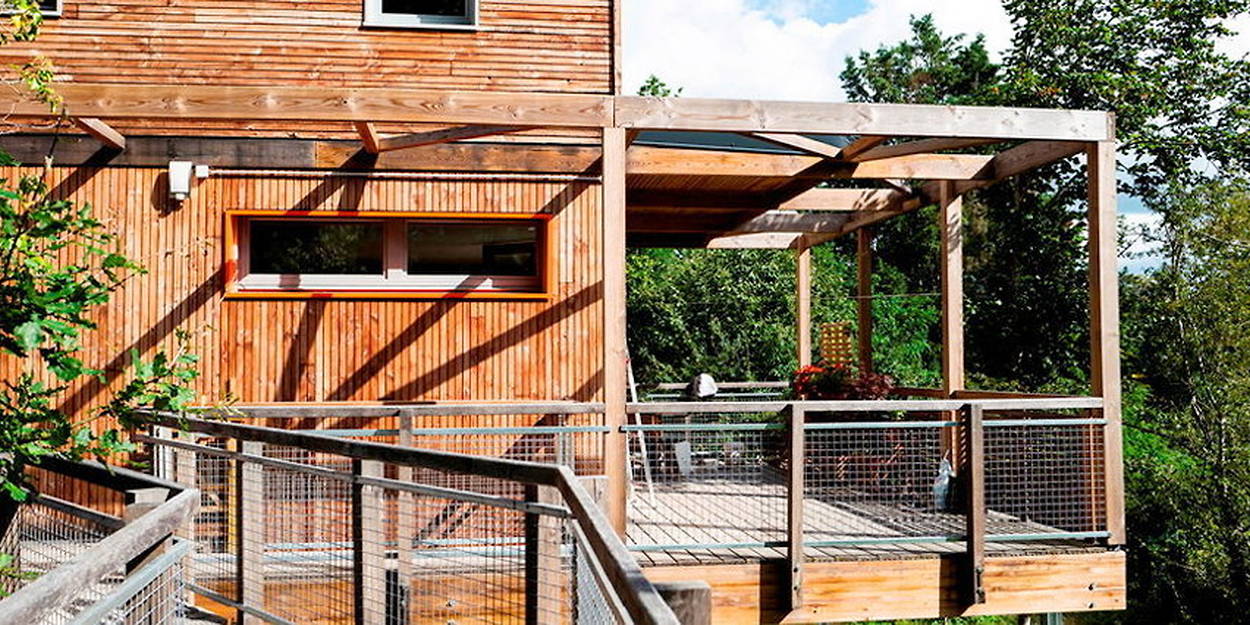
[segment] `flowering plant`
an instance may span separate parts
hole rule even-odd
[[[883,400],[894,390],[894,381],[891,376],[873,372],[859,372],[845,363],[822,363],[818,365],[807,365],[797,370],[792,381],[792,388],[796,396],[805,400]]]

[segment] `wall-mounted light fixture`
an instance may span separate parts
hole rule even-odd
[[[181,202],[187,200],[191,192],[194,168],[193,162],[187,161],[180,161],[176,160],[169,163],[168,177],[169,191],[170,196],[174,201]]]

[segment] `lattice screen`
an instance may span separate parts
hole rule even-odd
[[[854,365],[857,359],[856,348],[852,335],[852,326],[850,322],[832,322],[820,324],[819,352],[822,360],[829,364],[842,364],[848,366]]]

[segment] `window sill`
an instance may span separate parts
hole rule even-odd
[[[231,300],[306,300],[311,299],[330,300],[467,300],[504,301],[550,301],[553,296],[549,293],[505,291],[431,291],[399,290],[355,291],[343,290],[329,291],[307,290],[266,290],[254,289],[226,292],[225,298]]]
[[[473,32],[483,30],[479,23],[450,23],[395,21],[366,19],[362,23],[362,28],[374,30],[433,30]]]

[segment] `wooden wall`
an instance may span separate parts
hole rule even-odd
[[[363,0],[64,0],[64,16],[46,21],[43,33],[33,46],[5,45],[0,58],[5,64],[25,62],[32,50],[53,58],[62,78],[82,82],[119,83],[189,83],[223,85],[326,85],[356,87],[406,87],[479,90],[608,93],[613,89],[613,0],[481,0],[480,29],[467,31],[362,28]]]
[[[105,369],[112,385],[120,384],[131,347],[149,354],[159,346],[169,346],[176,328],[194,332],[193,351],[203,358],[197,389],[202,401],[213,402],[230,393],[245,403],[289,401],[546,400],[599,400],[602,356],[599,337],[601,319],[599,188],[593,183],[361,179],[312,175],[300,178],[252,177],[214,177],[202,182],[180,208],[168,203],[162,170],[131,168],[56,168],[51,181],[57,195],[92,204],[113,231],[120,233],[123,253],[141,262],[150,272],[130,281],[99,316],[100,330],[92,335],[84,354],[88,363]],[[224,210],[245,208],[291,209],[551,212],[558,238],[557,295],[549,302],[475,301],[270,301],[224,300],[221,278]],[[76,410],[100,404],[108,394],[100,383],[70,390],[66,407]],[[0,377],[11,380],[18,374],[12,359],[0,361]]]

